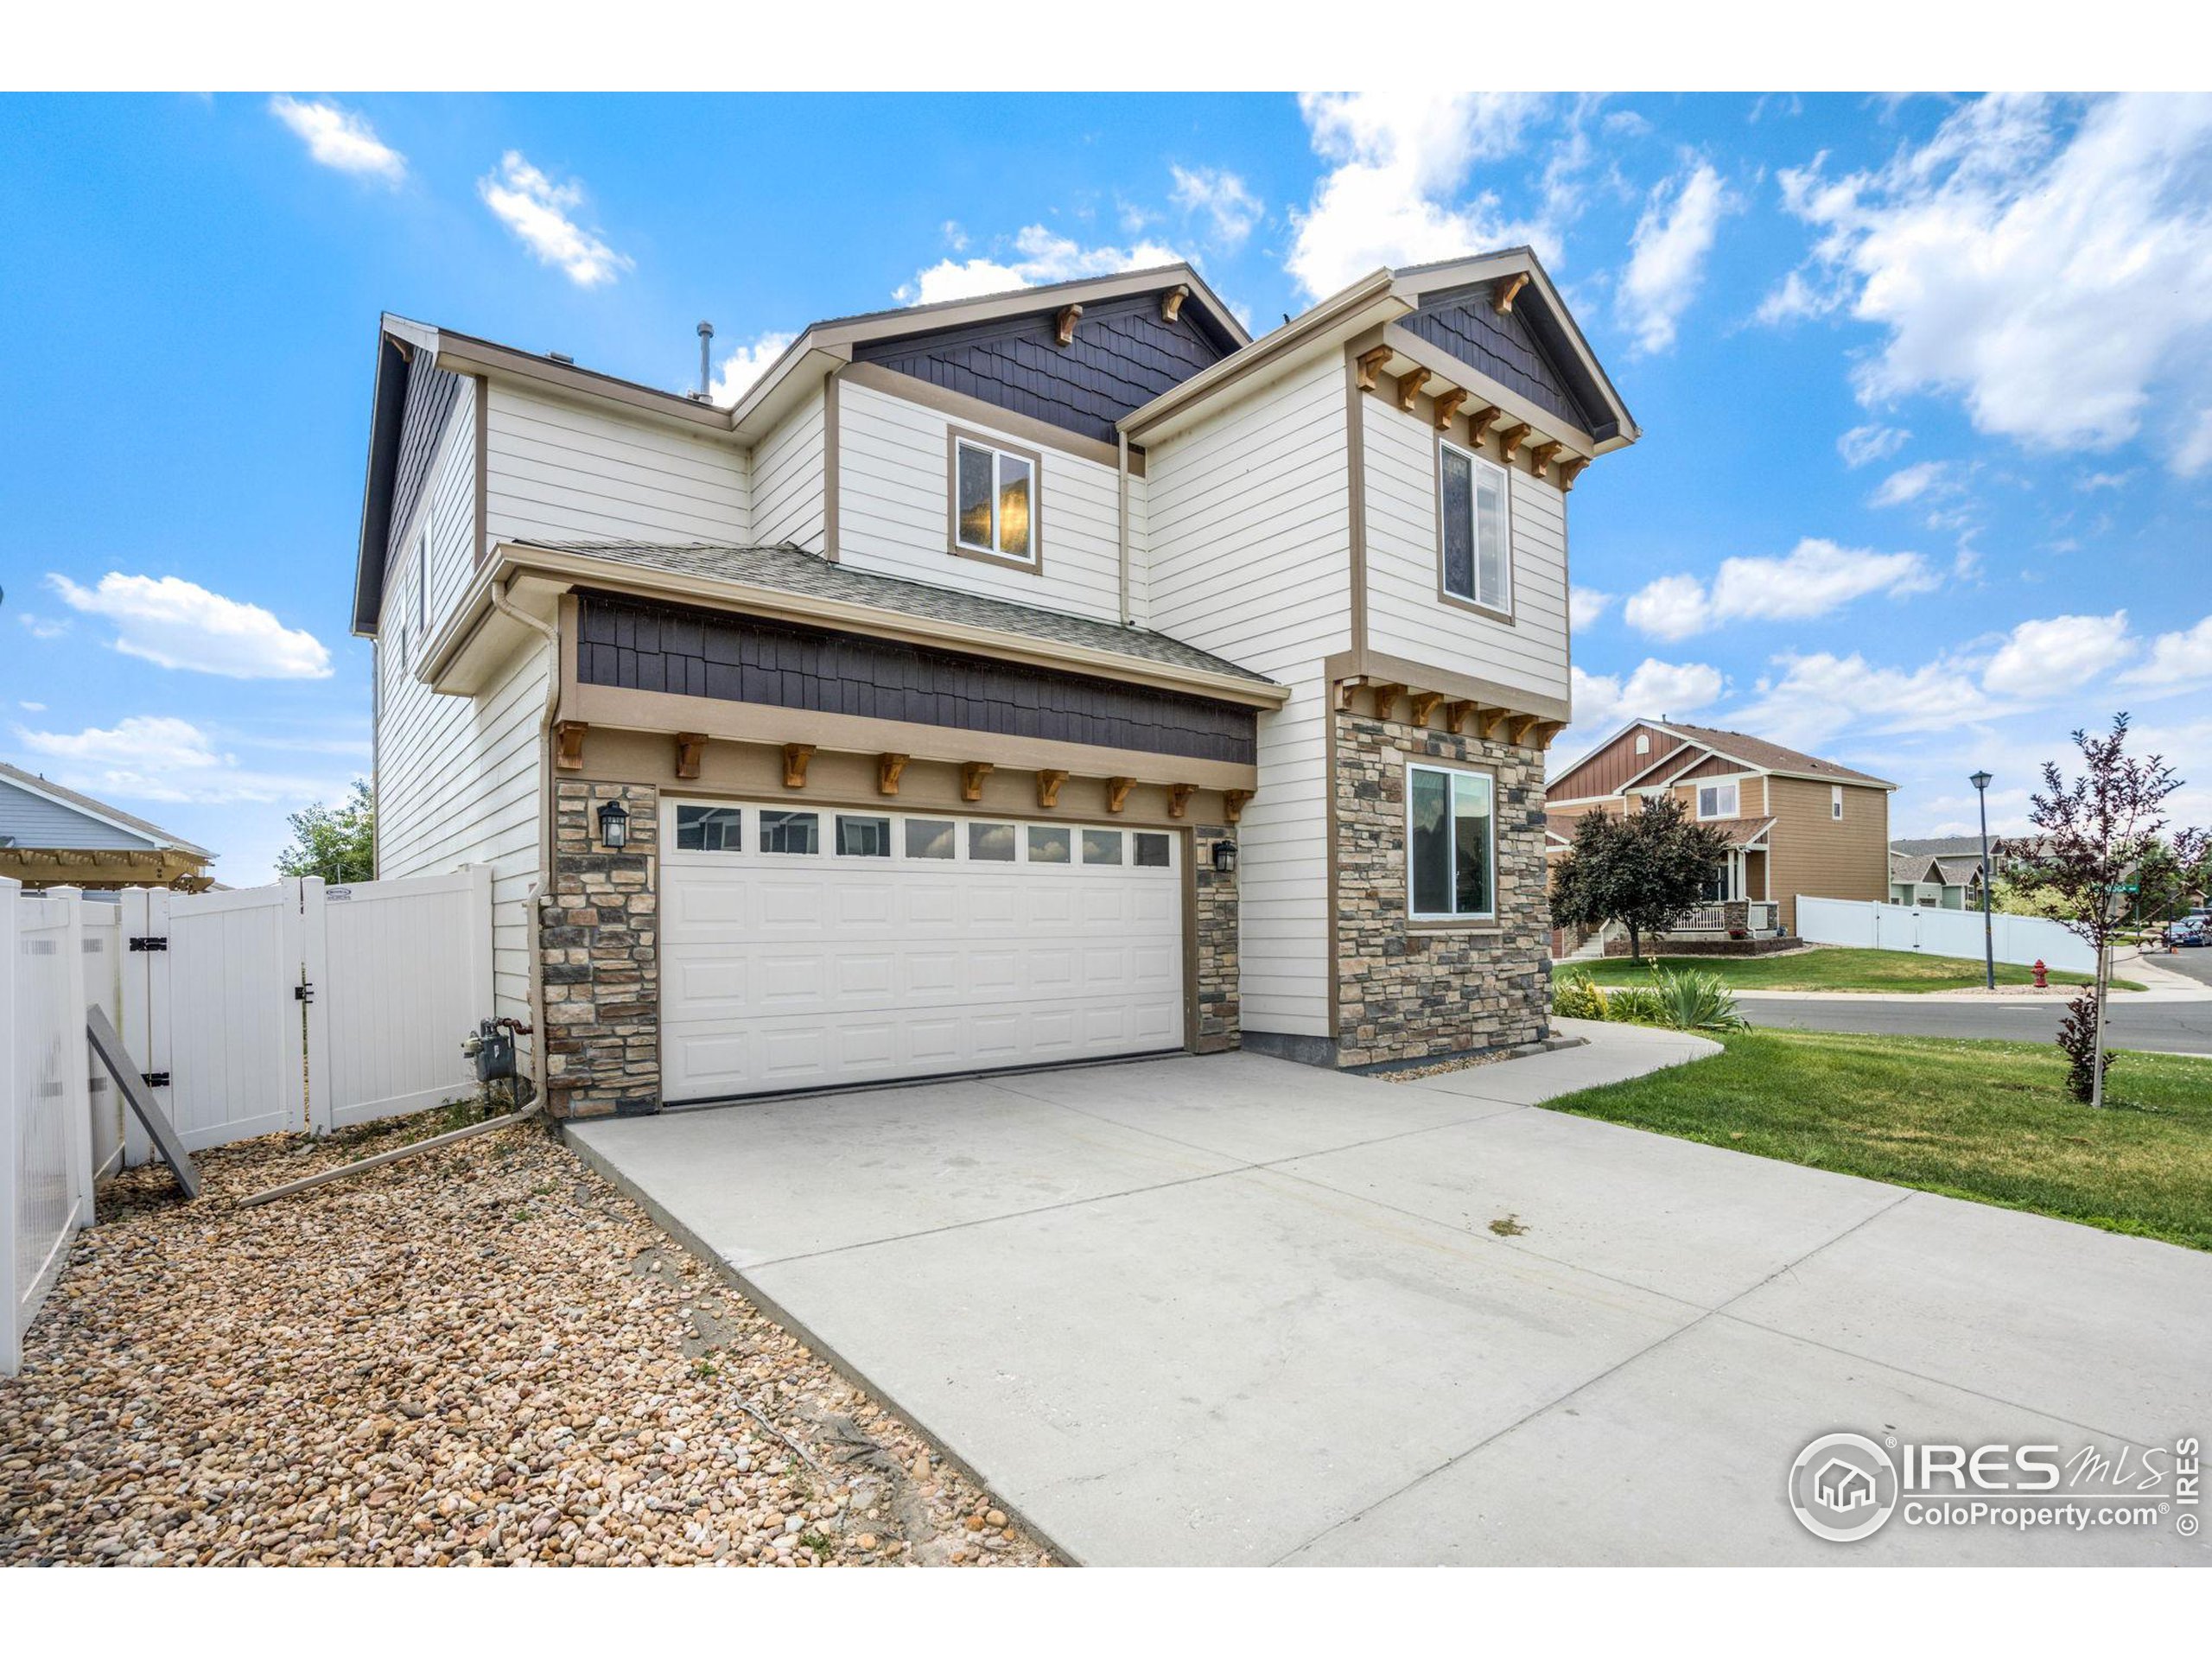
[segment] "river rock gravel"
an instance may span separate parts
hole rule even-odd
[[[330,1138],[270,1137],[203,1154],[204,1197],[187,1205],[160,1165],[102,1184],[99,1225],[84,1234],[27,1339],[23,1375],[0,1382],[0,1564],[378,1564],[1050,1565],[1048,1554],[912,1431],[692,1259],[537,1122],[499,1130],[251,1211],[236,1207],[245,1195],[451,1127],[461,1119],[427,1113]]]

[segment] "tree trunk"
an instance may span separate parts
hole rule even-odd
[[[2094,983],[2095,999],[2092,1064],[2093,1067],[2091,1107],[2098,1109],[2104,1105],[2105,1066],[2104,1062],[2106,1002],[2108,995],[2107,975],[2107,946],[2104,940],[2099,939]]]
[[[1631,947],[1631,961],[1641,962],[1640,937],[1637,926],[1632,923],[1628,924]]]

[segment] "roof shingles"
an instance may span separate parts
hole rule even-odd
[[[627,565],[734,582],[1076,647],[1268,685],[1275,683],[1243,666],[1150,630],[1124,626],[834,564],[796,545],[753,546],[534,540],[515,543]]]

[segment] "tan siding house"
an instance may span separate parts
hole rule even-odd
[[[1741,925],[1758,933],[1796,931],[1798,896],[1884,900],[1890,893],[1888,845],[1889,796],[1897,785],[1841,765],[1741,733],[1644,719],[1632,723],[1548,782],[1547,804],[1549,857],[1557,859],[1571,841],[1575,820],[1593,810],[1621,815],[1633,800],[1672,794],[1694,818],[1719,826],[1731,839],[1731,853],[1707,895],[1714,906],[1745,906],[1741,924],[1724,909],[1715,917],[1693,918],[1693,931],[1711,932]]]

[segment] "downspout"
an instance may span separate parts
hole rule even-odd
[[[494,610],[540,634],[547,641],[548,681],[545,702],[538,724],[537,753],[545,768],[540,809],[540,859],[526,902],[529,959],[529,998],[533,1038],[531,1046],[531,1069],[537,1103],[550,1104],[546,1046],[550,1036],[546,1024],[539,911],[543,899],[551,893],[554,841],[554,785],[550,735],[562,690],[562,651],[558,627],[519,610],[508,600],[505,582],[498,580],[491,587],[490,596]]]
[[[1130,607],[1130,557],[1128,514],[1129,478],[1129,444],[1127,431],[1118,431],[1117,518],[1119,588],[1119,614],[1122,626],[1129,626],[1133,620]]]

